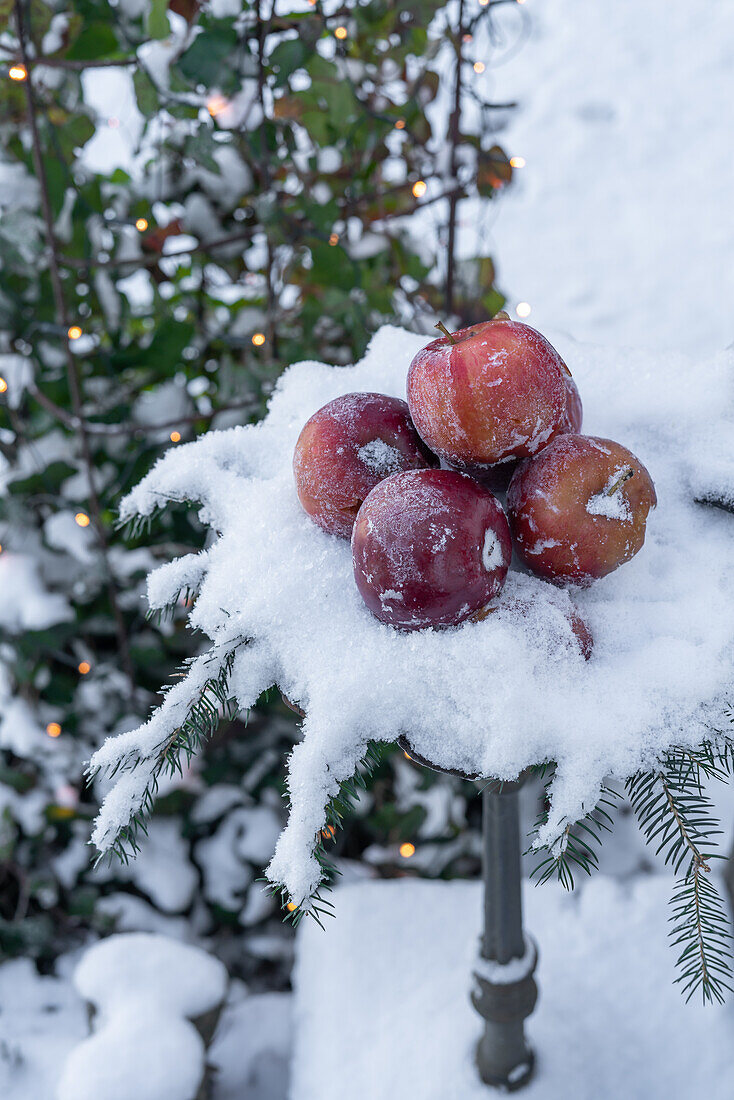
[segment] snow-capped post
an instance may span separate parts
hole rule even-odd
[[[477,1048],[476,1059],[480,1077],[485,1083],[511,1091],[519,1089],[529,1081],[534,1069],[534,1055],[525,1038],[524,1021],[533,1011],[537,998],[537,986],[533,976],[537,961],[537,948],[524,934],[522,921],[521,868],[518,793],[524,779],[511,782],[489,782],[483,790],[483,830],[484,924],[478,964],[474,974],[477,986],[472,995],[472,1002],[485,1021],[485,1030]]]

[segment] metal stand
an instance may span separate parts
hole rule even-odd
[[[534,1069],[535,1057],[525,1038],[524,1021],[533,1011],[537,998],[537,986],[533,976],[537,962],[537,948],[524,936],[522,923],[521,875],[518,792],[523,783],[519,781],[489,784],[483,791],[483,842],[484,924],[479,961],[475,973],[477,987],[472,994],[472,1002],[485,1021],[485,1031],[477,1046],[476,1060],[481,1079],[487,1084],[509,1091],[520,1089],[530,1080]]]
[[[485,1022],[484,1033],[477,1046],[476,1063],[482,1082],[505,1091],[515,1091],[526,1085],[534,1073],[535,1057],[525,1038],[524,1021],[534,1010],[538,993],[534,976],[538,955],[534,942],[524,934],[522,925],[521,860],[518,793],[524,782],[523,776],[514,781],[489,781],[483,791],[483,836],[484,928],[480,943],[480,953],[474,974],[476,988],[471,995],[472,1003]],[[416,752],[404,736],[397,741],[411,759],[436,771],[442,771],[469,780],[480,781],[481,777],[437,766]]]

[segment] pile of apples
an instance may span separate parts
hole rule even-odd
[[[502,313],[491,320],[457,332],[433,340],[414,357],[407,374],[407,401],[377,393],[351,393],[329,402],[306,422],[295,447],[294,472],[298,497],[306,513],[329,534],[351,539],[355,582],[367,607],[382,622],[403,630],[452,626],[488,615],[505,582],[514,546],[519,566],[557,585],[587,585],[631,559],[644,544],[647,515],[657,500],[648,470],[620,443],[581,434],[583,402],[563,359],[540,333]],[[568,617],[581,650],[588,658],[592,643],[587,627],[575,612]],[[506,491],[506,513],[496,495]]]

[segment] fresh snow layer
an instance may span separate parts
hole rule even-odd
[[[569,594],[521,572],[511,571],[497,613],[454,630],[400,633],[371,617],[355,589],[349,543],[327,535],[308,519],[297,501],[291,466],[293,448],[304,421],[331,398],[359,390],[404,396],[407,367],[426,338],[386,326],[373,339],[364,360],[350,369],[310,362],[294,365],[280,378],[263,423],[208,435],[169,451],[121,505],[122,518],[151,514],[169,500],[199,502],[201,518],[216,535],[195,569],[191,554],[152,573],[148,598],[160,607],[197,579],[199,590],[189,621],[213,643],[170,688],[161,707],[142,728],[108,740],[92,759],[103,771],[122,761],[123,773],[104,801],[93,839],[104,850],[140,805],[154,769],[154,755],[178,727],[203,688],[235,653],[229,684],[244,709],[274,682],[307,712],[302,735],[289,760],[290,819],[267,872],[299,904],[317,888],[321,871],[311,849],[324,821],[324,806],[341,781],[352,775],[369,739],[392,741],[404,733],[418,753],[439,765],[508,779],[539,760],[558,761],[549,820],[540,838],[547,842],[594,805],[604,775],[626,777],[674,743],[695,744],[708,734],[707,708],[718,703],[730,685],[734,627],[734,519],[721,510],[694,503],[695,498],[734,484],[734,456],[727,458],[719,442],[734,422],[732,352],[698,360],[675,354],[593,348],[552,338],[575,376],[585,405],[585,431],[623,442],[647,466],[656,484],[659,506],[649,517],[646,546],[629,564],[572,597],[596,639],[592,659],[584,662],[569,627]]]
[[[56,1092],[56,1100],[186,1100],[195,1099],[204,1074],[204,1045],[200,1035],[190,1022],[158,1011],[156,1007],[143,1003],[130,1003],[99,1030],[74,1049],[66,1061]]]
[[[486,1100],[496,1094],[478,1081],[473,1056],[483,1023],[469,1000],[480,930],[481,888],[478,883],[405,881],[344,887],[333,894],[337,919],[328,922],[325,933],[310,920],[302,923],[294,979],[295,1046],[292,1069],[290,1100],[343,1100],[347,1080],[349,1100]],[[668,874],[642,877],[627,886],[597,875],[577,894],[568,894],[555,884],[536,888],[527,884],[524,897],[526,925],[539,945],[539,960],[535,975],[541,989],[538,1005],[525,1026],[537,1059],[536,1075],[521,1095],[528,1100],[695,1100],[730,1100],[734,1078],[731,1006],[703,1006],[696,998],[687,1004],[673,981],[675,956],[664,936],[672,881]],[[335,1033],[338,1041],[338,1074],[324,1071],[334,1060]]]
[[[145,933],[114,934],[88,949],[74,974],[74,982],[79,994],[92,1003],[106,1016],[117,1013],[119,1007],[134,1002],[144,1002],[155,1007],[156,1012],[193,1019],[219,1005],[224,997],[228,980],[226,968],[219,960],[200,949],[160,935]]]

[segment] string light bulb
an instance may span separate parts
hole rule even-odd
[[[398,119],[395,123],[395,128],[399,130],[400,130],[404,129],[406,124],[404,119]]]
[[[7,381],[4,378],[0,377],[0,393],[4,393],[7,391],[8,387]]]
[[[46,732],[48,736],[52,738],[56,738],[60,736],[62,729],[59,723],[55,722],[49,722],[46,727]]]
[[[140,216],[135,222],[135,227],[140,233],[145,232],[148,228],[149,223],[146,218]]]
[[[486,67],[484,63],[480,61],[474,62],[473,68],[475,73],[480,74],[484,72]]]
[[[176,443],[180,442],[181,438],[181,433],[175,430],[170,433],[169,439],[172,443]]]
[[[82,511],[80,511],[75,514],[74,519],[78,526],[84,528],[88,527],[90,523],[90,519],[89,515]]]
[[[334,34],[336,38],[340,41],[346,39],[348,33],[346,26],[340,25],[335,29]]]
[[[481,7],[485,7],[489,5],[489,0],[479,0],[479,4]]]
[[[82,335],[82,330],[80,326],[76,325],[73,325],[68,328],[67,335],[69,340],[73,341],[79,339]]]
[[[264,345],[265,341],[265,336],[262,332],[257,332],[253,334],[251,339],[252,343],[255,347],[260,347]]]
[[[81,661],[78,666],[78,672],[82,675],[86,675],[90,672],[91,668],[91,664],[87,661]]]
[[[411,858],[415,853],[415,845],[409,842],[403,842],[399,848],[399,853],[402,858],[407,859]]]
[[[24,65],[20,64],[14,64],[9,70],[8,74],[10,79],[17,82],[21,82],[27,80],[27,71]]]
[[[229,105],[229,100],[219,93],[215,93],[207,99],[206,106],[209,113],[213,118],[225,111]]]
[[[525,318],[529,316],[531,312],[531,307],[529,303],[525,302],[520,302],[516,307],[516,313],[518,317]]]
[[[338,243],[339,239],[339,235],[334,231],[329,238],[329,245],[334,246]]]
[[[294,912],[297,908],[297,906],[292,902],[288,902],[286,907],[289,912]]]
[[[415,198],[421,198],[425,194],[427,190],[427,186],[426,182],[422,180],[417,180],[414,184],[412,188],[412,192]]]
[[[526,164],[525,158],[521,156],[514,156],[510,158],[510,164],[513,169],[523,168]]]

